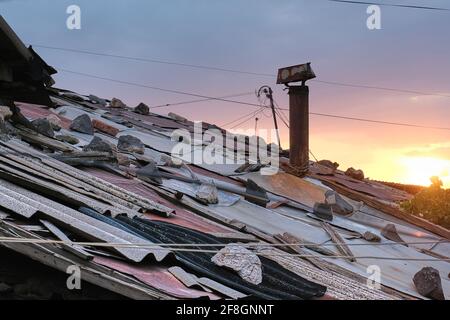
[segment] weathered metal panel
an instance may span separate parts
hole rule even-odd
[[[37,157],[46,165],[63,173],[103,191],[102,195],[107,199],[114,202],[116,197],[120,198],[127,202],[132,206],[135,205],[145,209],[154,209],[163,212],[169,213],[173,210],[164,206],[145,198],[127,191],[121,188],[75,168],[47,156],[14,140],[9,140],[8,145],[15,151],[27,153]]]
[[[322,203],[325,199],[325,193],[327,190],[308,181],[289,174],[280,172],[274,175],[262,175],[258,172],[254,173],[249,173],[240,177],[252,180],[261,187],[268,191],[308,206],[313,207],[316,202]]]
[[[207,297],[213,300],[221,299],[219,298],[221,297],[215,294],[192,288],[187,287],[167,270],[166,268],[154,265],[145,264],[134,265],[121,261],[104,257],[95,257],[94,262],[126,274],[130,275],[143,282],[165,293],[178,298],[185,299],[189,299]]]
[[[208,278],[203,277],[199,278],[192,274],[188,273],[180,267],[172,267],[168,269],[170,273],[171,273],[181,281],[187,285],[192,286],[196,285],[210,288],[214,290],[223,294],[224,295],[233,299],[241,299],[246,297],[246,295],[240,292],[228,287]]]
[[[133,193],[138,194],[144,197],[167,207],[175,211],[176,214],[169,217],[164,217],[152,214],[143,214],[147,217],[153,220],[159,220],[169,222],[192,229],[204,232],[219,232],[223,233],[228,232],[232,232],[232,230],[226,227],[217,224],[211,221],[205,219],[173,203],[168,201],[161,197],[152,190],[148,188],[140,181],[127,179],[99,169],[90,168],[85,171],[113,184],[123,188]]]
[[[38,211],[67,228],[82,235],[88,239],[100,240],[109,243],[128,244],[151,244],[151,242],[132,235],[120,229],[116,228],[96,219],[90,217],[63,205],[10,183],[0,179],[0,185],[15,192],[20,194],[36,204]],[[160,247],[155,246],[150,249],[146,248],[136,248],[114,247],[114,249],[128,258],[136,262],[140,262],[147,256],[151,254],[155,257],[157,261],[161,261],[168,255],[170,251]],[[21,214],[22,210],[15,210],[14,212]],[[15,201],[20,201],[18,197]]]

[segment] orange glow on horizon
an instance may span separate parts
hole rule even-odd
[[[400,149],[396,150],[394,149],[382,148],[371,151],[373,153],[363,152],[360,153],[352,152],[346,148],[353,148],[334,141],[332,142],[312,137],[311,142],[312,150],[318,158],[318,160],[327,159],[338,162],[340,165],[339,169],[344,171],[349,167],[361,169],[365,172],[365,176],[371,179],[392,182],[425,186],[431,186],[430,178],[437,175],[443,182],[443,188],[450,188],[450,160],[437,156],[410,156],[406,155],[408,150]],[[287,137],[285,135],[282,139],[282,146],[287,149],[289,145]]]

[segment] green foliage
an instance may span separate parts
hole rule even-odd
[[[415,195],[414,198],[401,204],[401,207],[406,211],[414,215],[421,217],[450,230],[450,189],[442,189],[442,182],[438,179],[432,178],[432,185]]]

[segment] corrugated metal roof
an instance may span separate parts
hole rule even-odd
[[[273,209],[267,209],[244,200],[240,197],[224,206],[206,206],[194,201],[195,191],[189,183],[182,188],[177,184],[165,184],[163,190],[161,186],[151,186],[139,181],[116,176],[97,169],[77,170],[14,141],[7,144],[14,149],[37,155],[41,160],[37,161],[11,156],[3,159],[3,170],[34,182],[53,190],[59,188],[66,191],[70,197],[102,212],[112,208],[125,212],[124,208],[136,212],[140,208],[171,212],[175,210],[177,216],[168,218],[154,215],[145,215],[149,219],[173,222],[178,225],[205,232],[228,232],[233,228],[239,227],[269,241],[276,235],[288,233],[308,243],[328,244],[331,238],[323,229],[318,218],[310,215],[300,206],[295,206],[295,202],[311,207],[317,202],[324,202],[324,192],[330,189],[316,180],[298,178],[283,172],[273,176],[264,176],[258,173],[248,173],[238,176],[242,180],[251,179],[279,200],[290,199]],[[448,263],[443,261],[421,262],[403,260],[429,258],[418,249],[428,249],[443,255],[449,255],[450,243],[441,243],[437,245],[399,246],[383,238],[380,246],[355,237],[369,230],[377,235],[387,222],[394,222],[401,236],[408,242],[423,239],[438,241],[442,239],[431,232],[369,207],[344,198],[356,208],[353,215],[346,217],[336,216],[330,223],[334,229],[346,242],[355,256],[382,257],[399,260],[369,259],[357,259],[356,263],[343,259],[323,260],[347,271],[345,275],[330,274],[292,256],[280,256],[276,260],[287,268],[331,287],[331,295],[340,298],[365,298],[383,299],[393,297],[376,290],[369,290],[359,283],[350,279],[348,274],[356,274],[368,278],[367,267],[374,264],[380,266],[382,284],[403,293],[420,298],[412,282],[413,275],[424,266],[433,266],[443,275],[448,274]],[[85,236],[113,242],[122,241],[126,243],[143,240],[91,218],[60,204],[1,179],[0,184],[4,191],[0,197],[4,207],[27,217],[40,212],[58,221],[64,226],[77,230]],[[184,123],[156,115],[142,116],[129,111],[102,108],[89,110],[73,102],[58,109],[68,120],[87,112],[91,117],[100,119],[121,131],[118,135],[130,134],[142,140],[146,145],[146,155],[158,162],[161,154],[170,153],[177,142],[171,141],[168,128],[186,128],[192,130],[192,122]],[[325,183],[330,180],[356,192],[391,202],[405,199],[406,195],[402,192],[396,192],[377,184],[357,181],[340,174],[333,176],[322,176],[317,172],[311,176]],[[244,188],[243,183],[229,178],[240,165],[200,164],[190,166],[197,175],[211,179],[216,183],[230,185],[239,190]],[[147,270],[136,268],[129,270],[129,266],[119,265],[114,262],[116,268],[152,283],[151,285],[170,291],[170,280],[160,275],[149,275]],[[139,249],[127,251],[121,247],[115,249],[133,261],[141,261],[149,252],[161,261],[169,251]],[[144,126],[129,128],[101,117],[108,111],[137,121],[142,119]],[[186,198],[172,202],[161,198],[158,193],[165,194],[169,198],[176,190],[184,192]],[[24,113],[31,117],[46,113],[33,106],[24,105]],[[445,275],[442,279],[442,286],[446,297],[450,296],[450,281]],[[200,141],[195,141],[196,146],[193,154],[200,154],[204,148]],[[93,136],[71,133],[88,143]],[[169,168],[169,171],[183,175],[190,174],[180,169]],[[102,138],[117,143],[117,138],[99,134]],[[325,257],[315,251],[304,249],[321,259]],[[338,254],[336,247],[326,245],[326,249]],[[170,294],[180,296],[180,287]],[[207,219],[223,222],[223,227]],[[244,149],[237,151],[238,156],[243,156]],[[181,206],[186,205],[191,211]],[[89,193],[96,194],[90,198]]]
[[[131,234],[90,217],[68,207],[6,181],[0,179],[0,186],[21,195],[15,199],[17,202],[21,200],[33,205],[35,212],[40,212],[49,218],[56,221],[63,226],[81,234],[87,238],[98,240],[110,243],[137,244],[151,244],[151,242],[132,235]],[[171,251],[158,247],[152,249],[142,248],[133,248],[115,247],[114,249],[128,258],[136,262],[141,262],[147,255],[153,255],[157,261],[163,260]],[[24,212],[18,209],[13,211],[19,214]]]
[[[130,275],[143,282],[171,296],[182,299],[195,299],[205,297],[215,300],[220,299],[221,297],[213,293],[187,287],[169,272],[168,269],[160,266],[152,265],[132,265],[126,262],[104,257],[95,257],[94,262],[126,274]]]

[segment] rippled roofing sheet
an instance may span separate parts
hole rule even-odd
[[[50,115],[54,115],[58,117],[61,121],[61,126],[66,129],[70,128],[71,120],[63,116],[55,114],[48,109],[48,107],[38,105],[21,103],[17,105],[20,109],[22,114],[26,117],[30,119],[35,119],[42,118],[46,117]]]
[[[313,207],[316,202],[322,203],[325,199],[325,192],[328,190],[310,182],[287,173],[280,172],[274,175],[262,175],[258,172],[254,173],[248,173],[240,177],[247,179],[252,179],[257,185],[270,192],[279,195],[308,206]]]
[[[429,262],[407,261],[401,259],[434,259],[428,255],[425,255],[410,247],[396,245],[378,246],[361,239],[353,239],[349,238],[346,242],[365,245],[349,246],[355,256],[385,257],[399,260],[383,260],[374,258],[368,259],[357,259],[357,262],[350,262],[345,259],[339,259],[327,260],[364,277],[368,277],[367,266],[376,265],[380,266],[382,273],[381,280],[382,284],[413,296],[424,298],[417,293],[412,281],[413,275],[425,266],[431,266],[439,270],[442,276],[443,288],[446,296],[450,297],[450,280],[444,276],[448,274],[450,263],[438,261]],[[317,226],[317,221],[298,211],[298,219],[293,214],[290,218],[273,210],[266,209],[242,200],[230,207],[207,207],[208,211],[229,221],[233,220],[241,222],[270,235],[280,234],[287,232],[309,243],[324,243],[330,240],[329,236],[321,227]],[[336,229],[345,240],[347,234],[344,230]],[[336,253],[334,246],[327,246],[326,248]],[[358,231],[365,230],[365,226],[361,224]],[[393,243],[388,240],[382,239],[382,243]]]
[[[394,202],[409,200],[412,196],[407,193],[403,191],[388,187],[381,184],[375,182],[361,181],[357,180],[346,175],[341,172],[336,172],[333,176],[327,175],[321,175],[320,172],[319,164],[315,164],[310,167],[310,175],[320,180],[325,181],[330,181],[335,182],[353,190],[359,192],[372,196],[378,199],[387,201]]]
[[[127,179],[113,174],[100,169],[90,168],[86,168],[85,171],[91,174],[134,193],[138,194],[175,210],[176,214],[177,215],[167,218],[152,214],[147,214],[147,217],[153,220],[160,220],[170,222],[182,226],[204,232],[211,232],[224,233],[231,232],[231,229],[226,228],[212,222],[204,219],[193,213],[175,205],[174,203],[168,201],[161,197],[155,192],[136,180]]]
[[[186,287],[185,285],[169,272],[167,268],[155,265],[133,264],[110,258],[96,256],[93,261],[99,264],[132,276],[148,285],[176,298],[185,299],[192,299],[204,297],[207,297],[214,300],[221,299],[218,295],[200,290]]]
[[[34,207],[34,213],[40,212],[55,221],[58,221],[58,225],[62,225],[67,228],[87,238],[111,243],[130,244],[136,243],[141,244],[151,244],[151,242],[135,236],[127,232],[100,221],[47,198],[6,181],[0,179],[0,185],[4,188],[10,190],[10,196],[14,196],[17,203],[23,201],[29,206]],[[131,260],[139,263],[149,255],[153,255],[157,261],[161,261],[168,255],[170,251],[156,246],[154,249],[140,248],[114,247],[115,250]],[[22,209],[17,210],[13,207],[8,208],[19,214],[23,213]],[[0,202],[0,207],[4,204]],[[18,194],[15,197],[13,193]],[[27,218],[31,216],[26,215]]]

